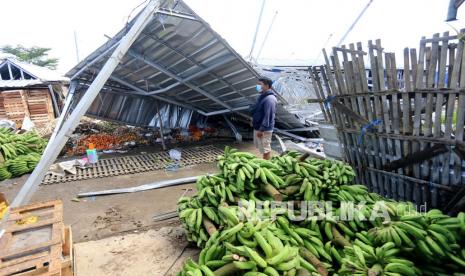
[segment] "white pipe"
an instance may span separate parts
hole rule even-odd
[[[127,193],[131,193],[144,191],[166,187],[187,184],[196,182],[200,176],[195,176],[193,177],[189,177],[171,180],[160,181],[142,185],[128,188],[112,189],[93,192],[81,193],[76,196],[78,197],[87,197],[105,195],[109,195]]]

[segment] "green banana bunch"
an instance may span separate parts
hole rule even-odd
[[[189,275],[195,271],[196,275],[210,275],[210,271],[215,275],[256,275],[250,273],[261,273],[264,275],[281,275],[291,273],[295,273],[300,268],[310,274],[316,272],[315,267],[299,254],[299,247],[294,245],[287,241],[282,241],[278,236],[274,234],[281,224],[267,220],[262,220],[253,222],[249,221],[236,224],[213,234],[207,242],[205,248],[200,252],[198,264],[189,259],[185,264],[183,270],[177,275]],[[205,265],[208,269],[204,269]]]
[[[0,166],[0,181],[11,178],[12,176],[12,174],[8,171],[6,166]]]
[[[465,241],[465,213],[461,213],[456,217],[450,217],[435,209],[424,214],[416,212],[412,203],[389,200],[368,191],[366,187],[353,184],[355,173],[351,168],[341,162],[327,160],[301,159],[300,153],[292,152],[266,160],[261,160],[249,153],[245,153],[226,147],[224,155],[218,157],[219,174],[204,176],[197,181],[198,195],[190,198],[181,198],[178,204],[179,217],[187,232],[188,240],[196,242],[202,249],[198,263],[188,260],[179,275],[297,275],[393,275],[450,275],[465,270],[465,251],[462,247]],[[276,201],[276,193],[289,203],[293,201],[294,206],[301,206],[300,201],[325,201],[323,206],[315,207],[316,214],[303,220],[293,220],[292,214],[297,217],[304,213],[298,208],[291,213],[281,207],[271,208],[272,200]],[[380,203],[388,217],[369,219]],[[210,233],[204,221],[208,221],[218,230]],[[328,207],[333,207],[333,213],[325,213]],[[364,203],[354,208],[349,204]],[[349,219],[345,216],[350,213],[354,215]]]
[[[0,171],[0,180],[9,179],[7,178],[16,177],[31,172],[36,166],[40,159],[41,154],[46,146],[46,140],[42,139],[37,133],[31,131],[23,134],[16,134],[5,128],[0,128],[0,152],[6,161],[4,165],[6,167]],[[5,168],[9,172],[5,172]]]
[[[210,207],[207,206],[203,207],[199,199],[196,197],[191,198],[187,197],[183,197],[178,200],[178,214],[181,221],[183,225],[187,232],[188,241],[195,242],[200,247],[208,240],[209,236],[207,231],[204,226],[204,212],[209,219],[212,214]],[[213,217],[217,219],[211,221],[219,222],[219,218]],[[215,217],[216,213],[213,212]]]
[[[399,250],[394,243],[389,242],[379,247],[374,247],[363,242],[357,239],[355,243],[351,246],[349,246],[344,249],[344,256],[341,261],[342,263],[339,275],[394,275],[421,275],[421,271],[415,267],[413,262],[399,256]]]

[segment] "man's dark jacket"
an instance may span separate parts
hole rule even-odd
[[[272,91],[269,90],[259,96],[256,103],[251,110],[253,119],[252,121],[254,130],[261,131],[273,131],[274,126],[275,122],[275,117],[277,101],[276,97]]]

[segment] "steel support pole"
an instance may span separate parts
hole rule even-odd
[[[156,108],[157,110],[157,114],[159,119],[159,123],[160,127],[159,126],[161,140],[162,144],[163,150],[166,150],[166,146],[164,138],[164,132],[162,116],[161,117],[158,101],[155,101]]]
[[[88,109],[100,91],[130,47],[150,21],[154,13],[159,7],[159,0],[151,0],[144,9],[143,12],[139,15],[134,24],[121,40],[118,46],[107,61],[88,89],[84,98],[79,102],[74,110],[64,124],[62,128],[57,134],[51,145],[46,150],[43,154],[41,159],[34,171],[23,186],[12,203],[10,207],[17,207],[28,202],[38,187],[50,166],[56,159],[59,153],[76,127],[79,123],[80,119]],[[5,216],[3,221],[6,221],[8,216]]]
[[[53,104],[56,111],[56,115],[59,117],[61,114],[57,101],[56,97],[55,96],[53,88],[51,84],[49,84],[48,87],[50,94],[51,95]]]
[[[77,84],[74,80],[70,84],[70,88],[65,100],[65,104],[61,113],[60,117],[59,117],[52,134],[47,145],[47,147],[51,144],[59,130],[60,130],[65,117],[66,117],[72,101]]]
[[[235,126],[229,119],[226,115],[223,115],[223,117],[226,122],[233,132],[235,136],[237,142],[242,142],[242,136],[238,130]]]

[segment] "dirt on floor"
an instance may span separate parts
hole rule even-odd
[[[111,237],[99,240],[80,243],[75,245],[76,266],[75,273],[78,275],[91,275],[96,276],[117,275],[175,275],[182,268],[182,264],[186,258],[194,256],[198,253],[197,249],[188,247],[183,228],[178,226],[165,226],[157,230],[150,229],[144,232]]]
[[[141,192],[75,199],[78,193],[110,189],[131,187],[158,181],[213,173],[217,171],[216,163],[205,163],[182,168],[174,172],[168,172],[161,170],[141,173],[39,186],[31,201],[35,202],[56,199],[62,199],[64,208],[64,222],[72,227],[76,251],[75,259],[77,275],[164,275],[171,265],[175,266],[170,270],[174,272],[179,270],[184,259],[198,252],[195,248],[186,248],[187,244],[181,227],[177,218],[155,223],[153,217],[160,214],[171,212],[176,210],[177,199],[183,195],[195,195],[195,184],[183,185]],[[0,182],[0,192],[4,193],[9,201],[13,200],[29,175]],[[258,154],[251,143],[233,144],[231,145],[241,150]],[[219,147],[224,147],[225,142],[214,144]],[[134,154],[129,151],[128,155]]]

